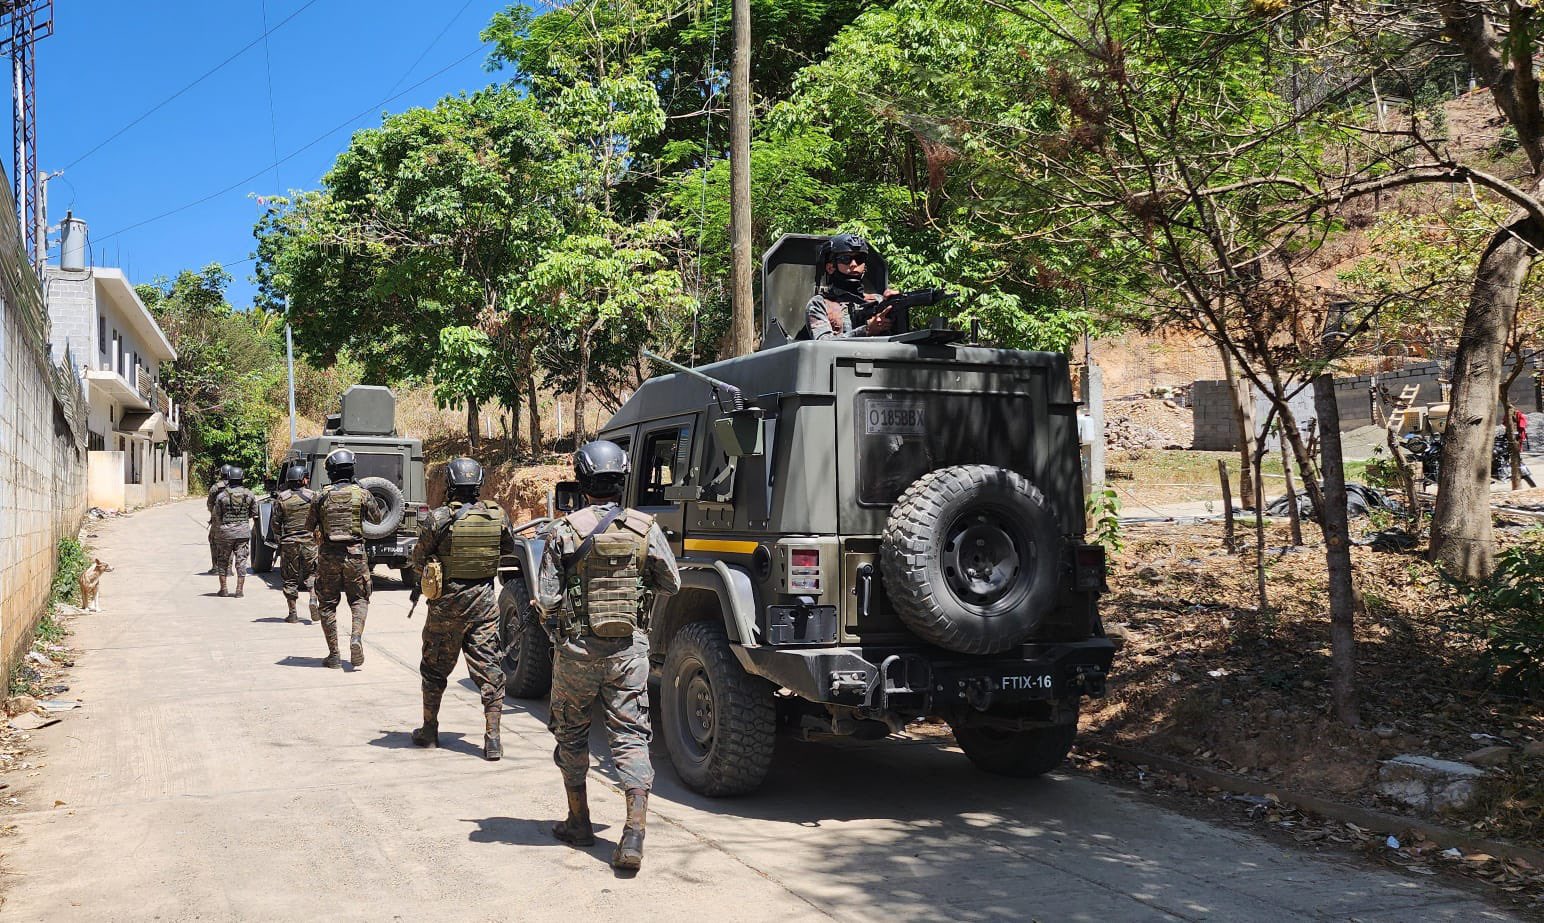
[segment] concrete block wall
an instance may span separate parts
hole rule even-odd
[[[1228,383],[1221,381],[1196,381],[1191,393],[1195,438],[1193,449],[1234,452],[1239,446]],[[1341,431],[1348,431],[1375,423],[1370,392],[1373,376],[1353,376],[1335,379],[1335,391]],[[1411,365],[1397,371],[1381,373],[1375,378],[1395,402],[1407,386],[1414,385],[1419,388],[1415,403],[1425,404],[1441,402],[1440,376],[1444,373],[1441,364],[1432,362]],[[1508,394],[1509,402],[1528,412],[1541,410],[1534,380],[1526,370],[1513,384]],[[1310,390],[1305,390],[1293,409],[1303,426],[1315,417]],[[1257,420],[1263,421],[1268,402],[1257,390],[1255,394]]]
[[[77,365],[84,367],[94,365],[91,360],[98,355],[98,336],[96,314],[95,284],[88,272],[67,271],[51,268],[46,271],[45,281],[48,311],[51,321],[50,343],[53,361],[62,361],[68,348]]]

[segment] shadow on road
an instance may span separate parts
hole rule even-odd
[[[439,750],[475,756],[480,762],[484,759],[480,738],[476,743],[469,741],[463,733],[441,731],[438,736],[439,740]],[[421,748],[412,742],[410,731],[382,731],[380,737],[370,741],[369,745],[384,748],[423,751],[427,752],[428,748]]]
[[[599,856],[604,842],[598,839],[595,846],[580,849],[559,841],[551,835],[551,828],[559,819],[536,819],[501,817],[490,817],[481,819],[463,818],[464,822],[478,825],[468,836],[469,841],[481,843],[497,843],[510,845],[547,846],[576,849]],[[607,845],[605,855],[608,859],[613,846]],[[607,825],[596,824],[596,831],[606,829]]]
[[[294,667],[311,667],[324,669],[324,657],[310,657],[293,655],[289,655],[277,661],[275,665]]]
[[[279,623],[283,624],[288,622],[287,618],[283,616],[274,616],[270,617],[262,617],[250,620],[255,624],[258,623]],[[311,624],[303,619],[294,624]]]

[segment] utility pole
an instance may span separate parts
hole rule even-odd
[[[35,254],[46,251],[46,244],[40,244],[38,228],[46,218],[39,219],[42,182],[37,169],[36,85],[33,46],[40,39],[53,34],[53,0],[0,0],[0,53],[11,57],[13,76],[13,165],[17,218],[24,251],[34,255],[35,269],[41,274],[43,260]]]
[[[289,296],[285,295],[285,311],[286,321],[285,328],[288,374],[288,406],[291,441],[292,445],[297,439],[295,384],[293,346],[292,330],[289,320]]]
[[[750,354],[755,347],[754,314],[752,283],[750,124],[751,92],[750,79],[751,17],[749,0],[732,0],[733,37],[734,49],[730,83],[731,121],[730,146],[731,174],[731,238],[732,246],[731,287],[732,310],[729,351],[734,356]]]
[[[33,251],[35,268],[41,273],[47,262],[48,245],[47,240],[48,227],[47,222],[47,187],[50,180],[63,175],[63,170],[50,173],[40,173],[38,177],[37,190],[33,215],[34,227]]]

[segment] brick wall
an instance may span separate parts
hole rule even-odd
[[[85,402],[75,370],[62,369],[50,359],[50,333],[41,287],[24,257],[14,221],[0,220],[0,409],[0,522],[0,668],[0,682],[9,685],[10,675],[47,603],[55,569],[57,540],[77,533],[85,511]],[[15,214],[7,182],[0,182],[0,215]]]
[[[1195,381],[1191,394],[1195,433],[1194,449],[1232,452],[1238,448],[1236,425],[1233,419],[1231,398],[1226,381]],[[1379,385],[1387,391],[1391,402],[1396,401],[1407,386],[1418,386],[1417,404],[1436,403],[1442,401],[1439,380],[1443,368],[1437,363],[1418,363],[1394,372],[1381,373],[1376,377]],[[1349,431],[1374,423],[1370,389],[1373,378],[1369,375],[1335,379],[1335,390],[1342,431]],[[1526,370],[1512,385],[1508,397],[1510,402],[1526,411],[1542,410],[1533,377]],[[1304,426],[1314,417],[1310,392],[1306,388],[1302,399],[1295,403],[1294,412]],[[1268,404],[1261,393],[1255,392],[1257,421],[1263,421]]]

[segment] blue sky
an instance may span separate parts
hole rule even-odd
[[[124,268],[137,283],[220,260],[234,277],[230,302],[244,308],[254,296],[251,228],[260,211],[253,196],[315,186],[356,129],[379,125],[381,110],[397,112],[505,78],[483,70],[486,53],[476,53],[479,31],[508,0],[262,0],[164,0],[140,5],[110,0],[55,0],[55,34],[37,45],[39,162],[42,171],[66,171],[49,185],[49,223],[56,226],[68,208],[89,224],[94,264]],[[276,134],[271,128],[267,72],[262,41],[95,152],[88,151],[263,34],[263,2],[270,28],[297,14],[268,37],[278,156],[284,157],[324,135],[322,140],[272,169]],[[170,216],[147,221],[234,185],[232,189]],[[353,116],[369,111],[342,129],[330,131]],[[376,105],[396,93],[404,94],[384,106]]]

